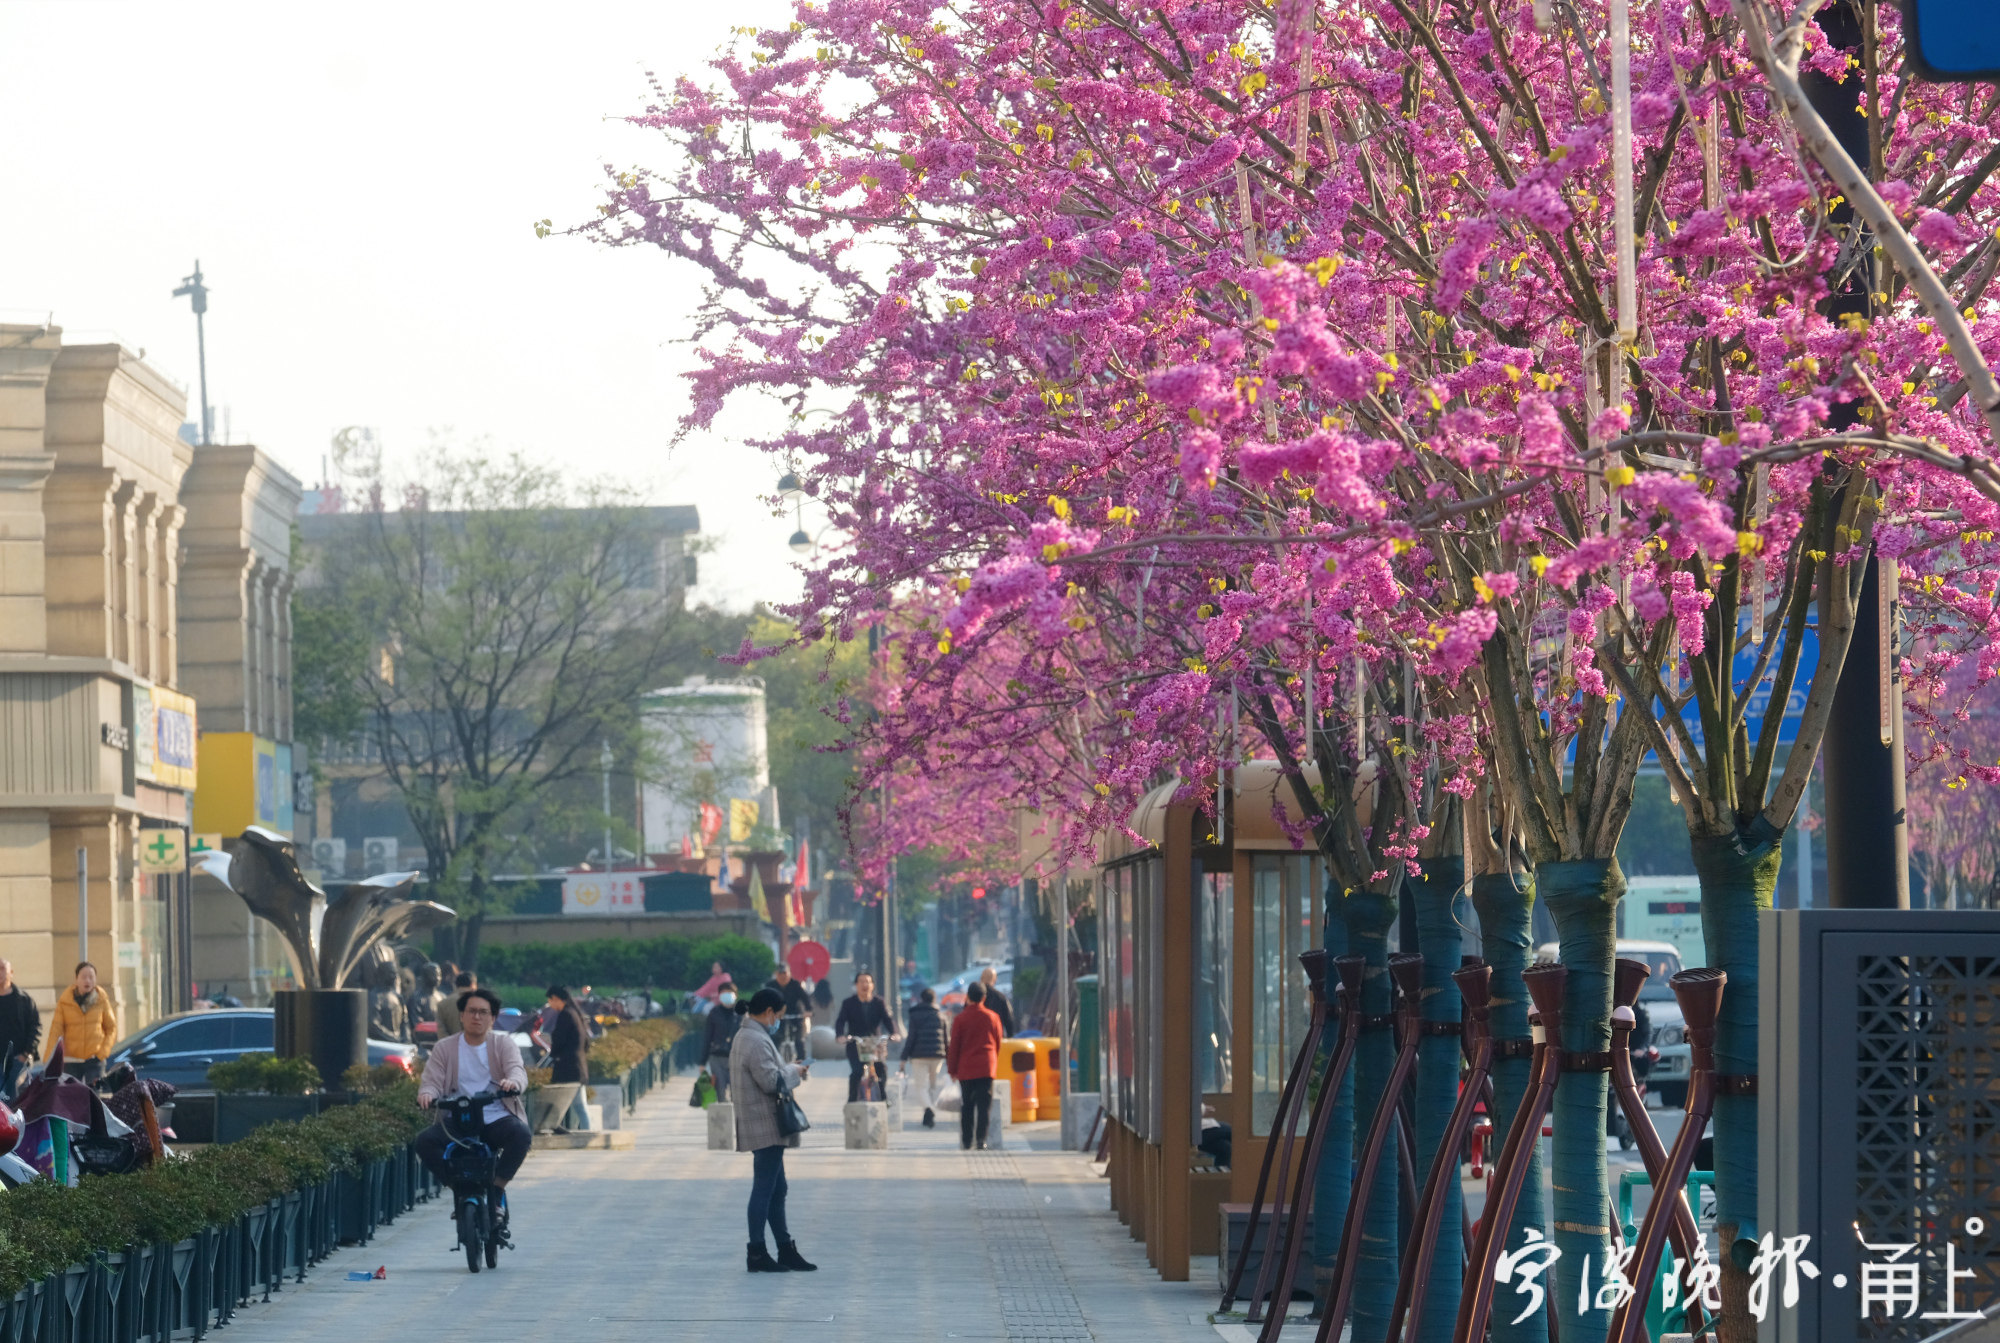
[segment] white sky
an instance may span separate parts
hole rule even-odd
[[[262,446],[311,487],[332,434],[347,424],[375,427],[391,469],[439,428],[551,461],[640,481],[652,502],[696,504],[718,552],[704,557],[697,599],[733,607],[796,596],[791,517],[775,518],[757,496],[771,489],[777,468],[725,431],[667,450],[687,398],[677,372],[692,361],[684,338],[700,281],[661,253],[534,237],[532,221],[581,222],[593,213],[603,163],[665,165],[668,148],[660,138],[609,119],[644,107],[645,72],[697,71],[736,25],[787,18],[778,0],[472,4],[431,0],[327,5],[106,0],[0,0],[0,85],[9,95],[11,132],[0,139],[0,318],[54,318],[71,340],[120,339],[189,389],[189,420],[199,418],[195,326],[187,301],[169,297],[198,256],[211,290],[207,366],[218,435]],[[761,417],[737,415],[734,436],[753,430]]]

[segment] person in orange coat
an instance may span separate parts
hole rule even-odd
[[[96,1083],[117,1039],[117,1022],[108,993],[99,987],[96,967],[87,961],[77,964],[71,989],[58,996],[43,1057],[47,1060],[61,1041],[65,1060],[64,1072],[87,1082]]]
[[[952,1024],[947,1053],[947,1068],[961,1091],[961,1149],[985,1148],[988,1132],[993,1086],[1003,1034],[1000,1018],[983,1004],[985,989],[976,982],[966,989],[967,1004]]]

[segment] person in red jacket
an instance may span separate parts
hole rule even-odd
[[[985,988],[976,981],[966,989],[967,1004],[951,1026],[946,1066],[961,1090],[961,1149],[985,1148],[988,1131],[993,1085],[1003,1033],[1000,1018],[983,1004]]]

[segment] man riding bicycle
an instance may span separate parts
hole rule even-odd
[[[805,1061],[808,1057],[806,1043],[806,1023],[812,1012],[812,994],[802,983],[792,976],[787,966],[781,960],[766,987],[777,990],[784,999],[780,1041],[792,1047],[792,1061]]]
[[[533,1143],[520,1096],[528,1082],[517,1043],[493,1029],[502,1002],[490,989],[472,988],[457,996],[461,1033],[439,1040],[429,1056],[418,1091],[418,1104],[428,1110],[439,1100],[498,1091],[500,1098],[483,1107],[480,1138],[499,1155],[493,1183],[500,1194],[498,1213],[506,1215],[505,1188],[524,1161]],[[440,1123],[425,1130],[412,1144],[423,1165],[443,1185],[451,1185],[444,1153],[452,1140]]]

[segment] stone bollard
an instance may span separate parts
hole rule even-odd
[[[707,1107],[707,1149],[715,1151],[734,1151],[736,1147],[736,1136],[733,1102],[716,1102]]]
[[[996,1078],[993,1082],[986,1148],[993,1150],[1005,1149],[1005,1134],[1011,1111],[1011,1080]]]
[[[612,1130],[621,1129],[624,1094],[622,1086],[614,1083],[591,1085],[587,1087],[587,1097],[590,1103],[600,1109],[601,1129]]]
[[[889,1128],[891,1132],[901,1131],[904,1125],[904,1104],[910,1081],[909,1075],[905,1073],[891,1073],[884,1084]]]
[[[856,1101],[845,1104],[843,1112],[845,1149],[850,1150],[886,1150],[889,1145],[889,1122],[888,1105],[883,1102]]]

